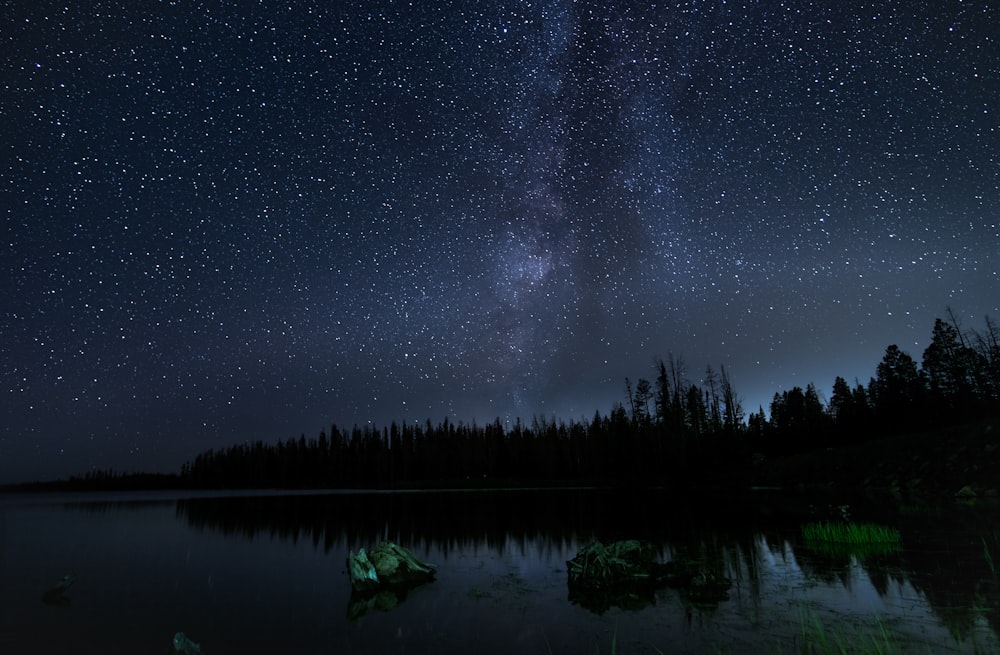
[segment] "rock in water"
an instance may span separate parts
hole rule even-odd
[[[377,589],[380,584],[379,577],[373,564],[368,557],[364,548],[360,548],[356,554],[349,553],[347,560],[347,564],[351,579],[352,588],[356,591],[373,591]]]
[[[173,638],[173,647],[174,653],[181,655],[203,655],[199,645],[186,636],[183,632],[177,632]]]
[[[964,486],[955,493],[955,497],[961,499],[973,499],[977,497],[976,491],[969,485]]]
[[[76,580],[76,576],[71,574],[67,574],[55,586],[49,589],[44,593],[42,598],[43,602],[50,605],[69,606],[70,604],[69,598],[64,593],[73,585]]]
[[[356,591],[374,591],[382,587],[427,582],[434,578],[435,570],[433,565],[420,561],[409,551],[391,542],[386,541],[381,543],[369,553],[362,548],[355,554],[348,554],[347,565],[351,578],[352,588]]]

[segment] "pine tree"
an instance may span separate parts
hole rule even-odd
[[[876,375],[870,390],[873,400],[875,412],[882,428],[891,432],[899,432],[918,424],[918,416],[919,404],[923,397],[923,385],[915,363],[911,356],[894,344],[887,347],[886,352],[876,369]]]

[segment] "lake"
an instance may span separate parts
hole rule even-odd
[[[995,503],[906,503],[759,491],[714,495],[576,489],[570,490],[375,493],[363,492],[180,494],[0,495],[0,654],[170,653],[174,634],[183,631],[206,655],[392,653],[441,655],[479,653],[823,653],[823,643],[862,647],[856,652],[874,652],[888,644],[893,652],[971,653],[1000,651],[1000,587],[995,566],[1000,564],[1000,519]],[[690,561],[724,585],[709,596],[670,586],[612,597],[583,597],[569,592],[566,563],[592,540],[648,539],[662,561]],[[437,566],[437,580],[408,591],[368,599],[352,595],[345,564],[347,553],[389,539]],[[803,523],[847,518],[893,526],[901,533],[901,548],[859,552],[820,548],[802,538]],[[75,577],[65,591],[50,592],[67,574]]]

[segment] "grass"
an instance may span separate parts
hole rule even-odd
[[[998,577],[995,563],[991,553],[990,547],[985,537],[982,538],[984,557],[992,575],[995,579]],[[1000,534],[994,534],[994,542],[1000,542]]]
[[[809,612],[801,614],[801,652],[812,654],[837,655],[857,654],[862,655],[886,655],[897,651],[888,630],[882,621],[876,618],[873,631],[848,635],[840,634],[828,635],[822,623],[816,615]]]
[[[617,629],[612,637],[611,648],[611,654],[616,655],[617,651]],[[599,653],[599,650],[595,650],[595,652]]]
[[[836,543],[861,545],[880,544],[900,544],[900,534],[898,530],[891,527],[868,523],[817,522],[819,523],[809,523],[802,526],[803,537],[808,540]]]
[[[834,556],[851,555],[861,556],[874,555],[882,555],[897,552],[901,549],[901,538],[898,530],[891,527],[868,523],[840,522],[813,522],[802,526],[801,531],[807,548],[815,552]]]
[[[867,629],[857,627],[854,631],[844,632],[828,632],[819,618],[812,612],[800,607],[799,619],[800,629],[794,652],[803,655],[889,655],[899,651],[889,630],[879,618],[875,617],[873,626]],[[618,655],[617,627],[612,635],[610,649],[611,655]],[[763,652],[781,655],[782,649],[778,646]],[[725,646],[719,646],[716,651],[719,655],[729,652]],[[595,645],[593,655],[600,655],[600,648]],[[651,647],[659,655],[664,655],[664,651]],[[552,653],[551,647],[546,640],[549,655]]]
[[[601,542],[592,542],[583,547],[568,565],[569,581],[595,588],[606,587],[632,579],[648,577],[648,565],[653,561],[655,553],[650,545],[634,540],[614,542],[604,546]]]
[[[882,555],[899,552],[901,548],[899,529],[873,523],[861,523],[834,521],[825,522],[807,523],[802,526],[802,535],[806,548],[816,553],[838,557],[853,555],[860,557]]]
[[[617,650],[617,627],[612,635],[611,647],[610,651],[611,655],[618,655]],[[651,648],[659,655],[663,655],[663,651],[662,651],[655,647]],[[595,655],[600,655],[600,651],[599,647],[595,645]]]

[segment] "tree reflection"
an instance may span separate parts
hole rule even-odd
[[[435,550],[441,571],[447,570],[449,558],[501,559],[507,554],[550,562],[570,559],[581,545],[596,540],[644,539],[655,545],[658,561],[675,567],[671,584],[604,597],[570,598],[598,614],[614,606],[631,612],[654,605],[676,604],[695,615],[711,614],[726,604],[753,618],[796,597],[841,603],[844,612],[858,612],[850,603],[861,593],[880,612],[902,611],[904,603],[926,603],[959,642],[970,639],[987,625],[995,632],[1000,628],[1000,588],[995,563],[1000,561],[1000,518],[983,508],[949,506],[929,515],[908,510],[878,517],[900,529],[902,548],[896,552],[848,553],[809,548],[800,533],[801,524],[813,518],[804,499],[788,496],[708,497],[683,501],[667,492],[576,489],[571,490],[390,493],[356,493],[185,499],[177,502],[177,515],[195,528],[253,540],[263,537],[306,543],[327,554],[388,539],[418,550]],[[394,604],[366,603],[351,610],[358,617],[370,609]]]

